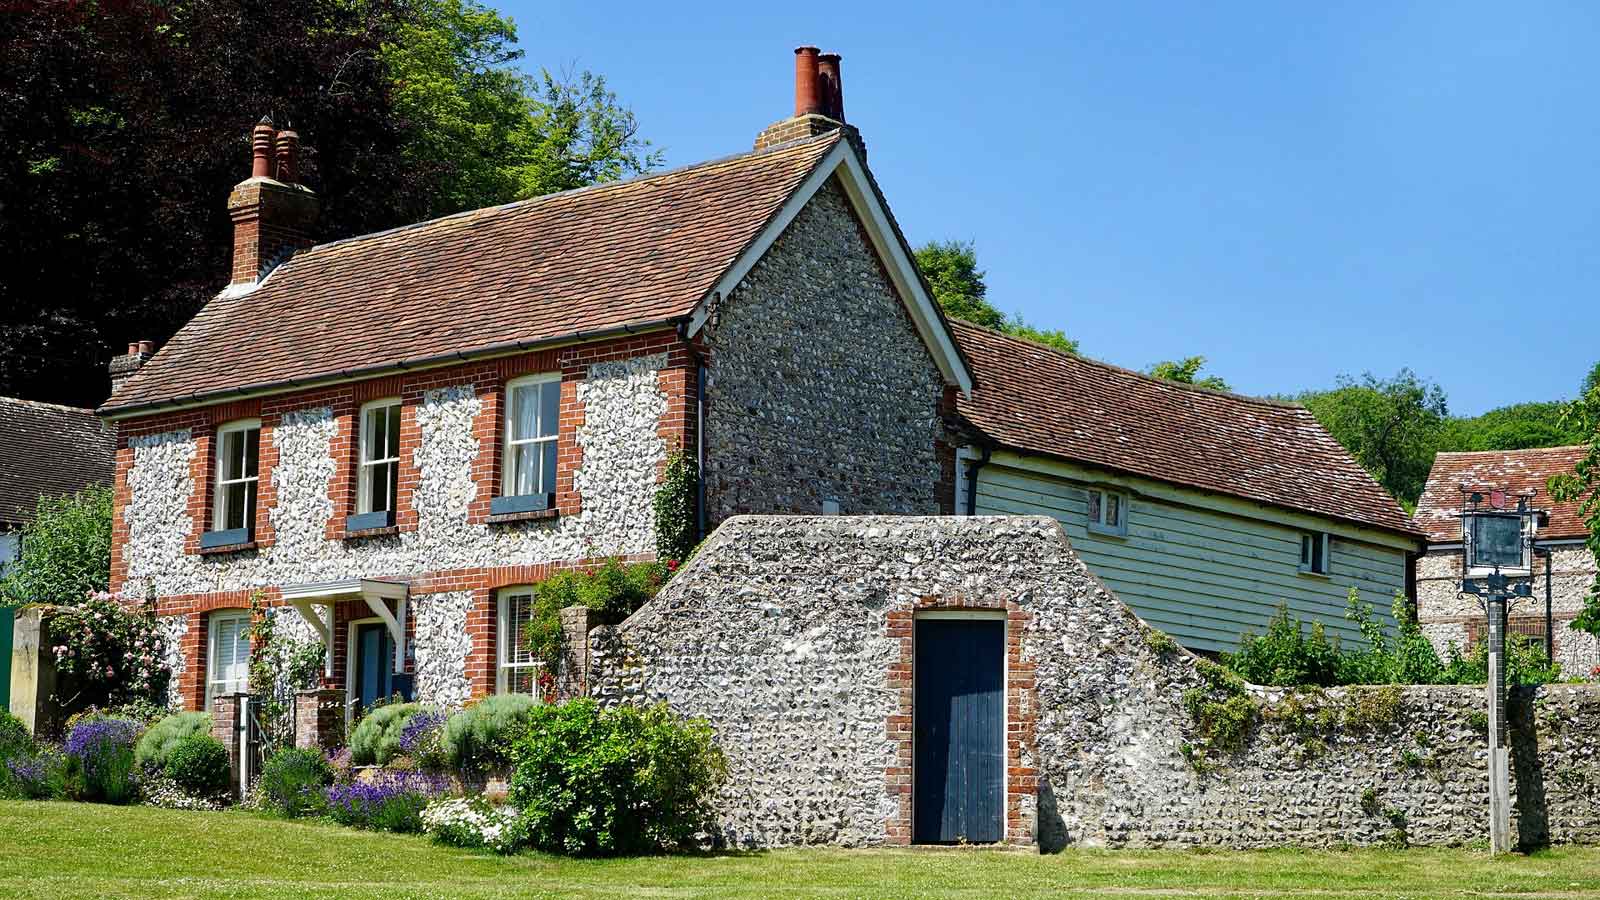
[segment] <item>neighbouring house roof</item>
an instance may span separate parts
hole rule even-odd
[[[1051,350],[1034,343],[959,321],[952,323],[953,334],[971,366],[975,387],[970,397],[958,399],[958,410],[967,421],[998,446],[1134,475],[1417,537],[1403,509],[1302,406],[1169,382],[1107,364]]]
[[[686,318],[758,237],[843,137],[835,132],[751,153],[623,182],[575,190],[312,247],[284,262],[252,290],[221,292],[143,367],[117,389],[100,411],[110,414],[160,403],[213,398],[297,382],[329,380],[467,354],[595,335]]]
[[[1536,492],[1532,505],[1550,512],[1550,522],[1539,530],[1540,538],[1561,539],[1586,537],[1588,533],[1580,514],[1581,501],[1559,503],[1551,500],[1546,485],[1549,477],[1558,474],[1573,474],[1576,463],[1588,452],[1584,445],[1509,451],[1443,452],[1437,453],[1414,518],[1431,543],[1456,543],[1461,541],[1462,484],[1476,491],[1504,490],[1513,496],[1529,490]]]
[[[40,496],[74,493],[93,483],[110,483],[114,476],[116,443],[114,430],[102,423],[90,410],[9,398],[0,398],[0,525],[15,526],[32,521]]]

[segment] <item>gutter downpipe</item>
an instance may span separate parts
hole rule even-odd
[[[705,436],[706,367],[705,359],[687,336],[688,320],[680,320],[676,328],[679,338],[696,362],[696,488],[696,519],[697,541],[705,539],[707,531],[706,493],[705,484]]]
[[[974,516],[976,508],[978,474],[981,468],[990,462],[992,454],[992,447],[986,445],[982,447],[982,454],[980,458],[975,460],[968,460],[966,511],[966,516]]]

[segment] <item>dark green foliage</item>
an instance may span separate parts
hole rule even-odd
[[[1392,378],[1381,379],[1367,372],[1360,380],[1341,375],[1334,390],[1305,392],[1297,398],[1379,483],[1410,511],[1420,496],[1443,430],[1448,407],[1442,389],[1405,368]]]
[[[210,734],[213,722],[211,715],[205,712],[181,712],[164,717],[149,727],[135,745],[135,761],[142,768],[161,769],[165,767],[170,754],[180,741],[192,736]]]
[[[1542,640],[1515,633],[1507,633],[1506,638],[1506,680],[1508,685],[1536,686],[1561,681],[1562,669],[1560,662],[1548,660]],[[1483,684],[1487,682],[1487,641],[1481,641],[1464,654],[1452,645],[1442,679],[1444,683],[1465,684]]]
[[[657,561],[675,568],[686,561],[698,540],[697,503],[698,470],[694,457],[678,451],[668,459],[662,483],[657,488],[653,501]]]
[[[1573,472],[1551,477],[1548,485],[1550,496],[1557,501],[1579,503],[1579,512],[1589,532],[1586,543],[1600,571],[1600,363],[1590,371],[1583,384],[1581,394],[1564,411],[1563,424],[1582,437],[1577,443],[1587,445],[1586,452],[1576,464]],[[1572,629],[1600,637],[1600,574],[1590,588],[1584,607],[1568,626]]]
[[[1339,684],[1432,684],[1444,681],[1444,669],[1432,644],[1421,631],[1408,609],[1404,597],[1397,592],[1392,603],[1392,614],[1399,626],[1392,640],[1380,620],[1373,615],[1371,605],[1362,603],[1356,590],[1352,588],[1348,597],[1346,617],[1356,623],[1365,641],[1365,646],[1342,654],[1340,660]]]
[[[450,717],[445,726],[441,741],[442,749],[449,765],[463,772],[490,772],[505,769],[510,765],[509,742],[527,722],[530,712],[537,702],[532,696],[521,694],[500,694],[486,697],[468,706]]]
[[[978,270],[975,247],[971,242],[953,241],[933,241],[919,248],[915,254],[916,264],[929,284],[935,299],[947,315],[1052,348],[1060,352],[1075,354],[1079,345],[1059,330],[1043,330],[1028,324],[1018,315],[1007,316],[987,300],[984,272]]]
[[[598,612],[603,622],[614,623],[621,621],[655,596],[663,583],[669,568],[663,563],[625,563],[613,556],[593,570],[562,572],[534,585],[531,615],[526,630],[528,650],[544,663],[548,672],[554,672],[559,667],[562,641],[559,610],[572,606],[585,606]]]
[[[1565,405],[1557,402],[1535,402],[1510,405],[1495,409],[1475,417],[1458,417],[1447,420],[1440,442],[1440,451],[1479,451],[1512,450],[1570,445],[1583,442],[1584,433],[1572,423],[1563,421]]]
[[[1204,771],[1204,764],[1196,764],[1197,759],[1203,763],[1211,751],[1229,753],[1242,749],[1259,712],[1258,704],[1247,693],[1245,684],[1238,676],[1219,664],[1203,659],[1196,662],[1196,673],[1203,683],[1185,691],[1182,700],[1184,707],[1195,727],[1200,742],[1186,756],[1199,771]]]
[[[324,803],[324,789],[334,783],[334,771],[322,753],[312,749],[291,747],[279,750],[266,759],[256,786],[262,808],[282,816],[292,818],[320,813]]]
[[[94,407],[107,395],[106,361],[132,338],[166,339],[228,280],[232,228],[223,199],[249,172],[248,129],[266,112],[303,135],[302,179],[324,199],[318,237],[330,240],[413,222],[427,217],[616,178],[651,167],[658,159],[635,135],[636,123],[598,77],[584,71],[569,79],[525,77],[518,69],[511,22],[491,9],[459,0],[298,0],[292,2],[127,0],[115,3],[34,2],[0,19],[0,185],[0,256],[10,268],[0,283],[0,394]]]
[[[1207,361],[1206,357],[1197,355],[1178,360],[1161,361],[1153,365],[1146,373],[1153,377],[1178,383],[1194,385],[1214,390],[1225,391],[1230,390],[1228,383],[1217,375],[1199,377],[1199,373]]]
[[[400,738],[406,724],[411,718],[425,709],[419,702],[389,703],[375,708],[363,717],[351,734],[349,741],[352,765],[386,764],[402,753]]]
[[[646,853],[682,845],[710,822],[712,795],[727,774],[724,758],[713,742],[710,726],[700,720],[680,721],[661,704],[644,710],[629,706],[604,711],[589,699],[558,705],[544,705],[532,709],[527,730],[514,746],[515,765],[509,801],[521,810],[518,838],[537,849],[574,855],[609,855]]]
[[[26,725],[17,717],[4,708],[0,708],[0,761],[15,755],[31,753],[34,749],[34,743]]]
[[[1249,682],[1264,685],[1301,686],[1331,686],[1339,683],[1340,652],[1337,640],[1329,641],[1320,622],[1313,623],[1308,636],[1302,622],[1291,619],[1287,604],[1281,604],[1262,636],[1247,633],[1242,637],[1239,651],[1223,657],[1225,665]]]
[[[0,605],[20,605],[30,603],[78,605],[91,593],[106,591],[109,582],[112,521],[112,489],[107,485],[93,485],[72,496],[40,496],[33,521],[22,528],[20,557],[6,565],[0,583]]]
[[[231,766],[227,747],[209,734],[192,734],[178,740],[167,753],[163,769],[166,777],[192,797],[211,798],[222,795],[228,790],[231,773]]]

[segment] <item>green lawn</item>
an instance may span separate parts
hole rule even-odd
[[[1565,848],[1492,861],[1475,850],[1210,852],[1156,851],[1075,851],[1047,857],[1024,851],[968,850],[847,851],[823,850],[611,860],[568,860],[531,854],[510,858],[439,848],[420,838],[358,832],[324,824],[278,821],[240,812],[200,813],[62,803],[0,803],[0,895],[13,896],[131,897],[164,896],[309,896],[788,897],[1270,896],[1360,897],[1509,896],[1600,896],[1600,849]]]

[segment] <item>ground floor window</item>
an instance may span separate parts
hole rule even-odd
[[[497,667],[497,693],[536,694],[539,664],[527,646],[527,632],[533,610],[533,594],[530,588],[511,588],[502,591],[499,596],[497,628],[498,642]]]
[[[206,709],[211,709],[216,695],[246,692],[248,687],[250,617],[247,610],[223,610],[212,614],[208,628],[209,642],[207,665],[207,688],[205,703]]]

